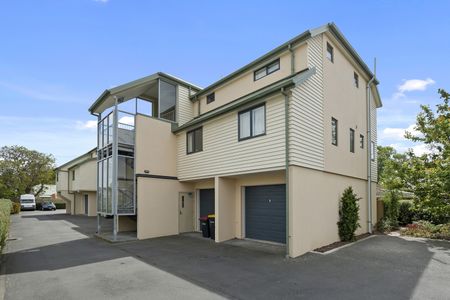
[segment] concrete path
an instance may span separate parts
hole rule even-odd
[[[223,296],[236,299],[450,299],[450,242],[413,239],[385,236],[376,236],[327,255],[309,253],[299,258],[286,260],[282,247],[238,240],[217,244],[196,234],[189,234],[124,243],[112,244],[88,237],[95,232],[95,218],[61,215],[41,214],[29,215],[25,213],[18,217],[14,215],[11,236],[20,239],[9,242],[6,257],[6,299],[174,299],[178,298],[213,299]]]
[[[86,235],[87,231],[95,232],[95,218],[71,216],[49,212],[22,212],[20,216],[13,216],[10,236],[17,239],[9,242],[7,248],[5,274],[1,276],[6,278],[6,285],[5,299],[164,299],[222,299],[218,295],[158,268],[143,262],[129,253],[106,242],[92,238]]]

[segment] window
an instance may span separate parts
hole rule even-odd
[[[354,129],[351,129],[350,127],[350,152],[354,153],[355,151],[355,133]]]
[[[338,145],[338,121],[334,118],[331,119],[332,138],[332,144],[336,146]]]
[[[260,136],[265,134],[265,104],[259,106],[240,112],[239,111],[238,120],[239,136],[239,140],[243,140],[254,137]]]
[[[359,88],[359,77],[357,73],[355,71],[354,74],[354,86],[357,88]]]
[[[203,146],[202,137],[202,127],[201,127],[188,132],[187,133],[187,154],[189,154],[202,151],[202,144]]]
[[[327,42],[327,57],[330,61],[334,63],[334,50],[332,46]]]
[[[364,135],[360,134],[360,148],[363,149],[364,149]]]
[[[375,161],[375,144],[372,140],[371,143],[371,153],[370,151],[371,155],[369,156],[371,156],[371,160],[374,161]]]
[[[58,183],[59,179],[59,172],[56,172],[56,180]]]
[[[208,104],[215,101],[215,93],[211,93],[207,95],[206,98],[207,104]]]
[[[254,81],[258,80],[280,69],[280,63],[279,59],[276,60],[263,67],[259,69],[254,72]]]
[[[72,180],[75,180],[75,170],[72,170]]]

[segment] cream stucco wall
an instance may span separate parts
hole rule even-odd
[[[178,202],[179,192],[194,192],[192,184],[186,183],[181,183],[177,180],[165,179],[147,178],[139,177],[137,183],[137,205],[138,209],[137,220],[137,235],[138,239],[143,239],[171,235],[179,234],[179,217]]]
[[[136,115],[136,139],[135,144],[136,174],[143,173],[146,169],[150,173],[148,174],[170,176],[176,176],[176,167],[177,147],[176,136],[171,131],[171,123],[141,115]]]
[[[216,108],[245,95],[255,91],[284,78],[291,75],[291,56],[290,52],[286,50],[277,56],[271,58],[248,71],[229,81],[210,92],[215,92],[215,101],[209,104],[206,103],[206,95],[200,97],[199,100],[201,114]],[[307,67],[307,47],[305,43],[294,47],[295,59],[295,72],[303,70]],[[267,76],[256,81],[254,81],[254,71],[255,71],[278,58],[280,58],[280,69],[277,71]],[[197,103],[193,110],[197,116],[198,111]]]
[[[366,90],[367,80],[364,74],[336,43],[324,34],[323,43],[323,65],[324,87],[324,146],[325,150],[324,161],[325,159],[324,170],[327,171],[347,175],[363,179],[367,177],[367,133]],[[331,144],[331,118],[333,117],[338,120],[338,145],[336,146]],[[334,62],[331,62],[326,56],[327,42],[333,46],[334,50]],[[350,152],[350,128],[355,129],[355,153]],[[354,71],[359,75],[359,87],[354,87]],[[364,135],[364,149],[360,148],[360,134]]]
[[[137,229],[137,224],[136,220],[132,219],[132,217],[128,216],[119,216],[118,223],[118,232],[125,232],[136,231]]]
[[[72,191],[96,191],[97,179],[97,164],[95,158],[85,162],[73,168],[69,169],[69,189]],[[73,180],[73,175],[72,171],[75,171],[75,180]]]
[[[300,167],[290,166],[290,196],[289,200],[290,212],[289,216],[290,220],[289,249],[290,256],[295,257],[303,254],[316,248],[335,242],[339,240],[337,223],[339,219],[339,200],[343,192],[348,186],[352,186],[353,190],[361,199],[359,202],[360,227],[355,234],[360,234],[368,232],[367,215],[367,181]],[[376,219],[376,201],[372,201],[373,217],[373,223]],[[373,200],[375,200],[376,188],[373,186],[372,193]]]
[[[235,184],[235,180],[230,178],[225,178],[215,177],[215,198],[216,232],[215,241],[219,242],[231,239],[236,237],[236,209],[238,202],[235,197],[236,195],[235,190],[236,186]]]
[[[96,216],[97,214],[97,205],[96,192],[76,192],[75,194],[74,192],[74,197],[75,201],[72,214],[85,214],[85,203],[84,199],[85,195],[88,195],[88,216]]]

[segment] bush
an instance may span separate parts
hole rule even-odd
[[[19,214],[21,210],[21,207],[20,203],[16,202],[12,202],[11,205],[11,209],[10,213],[13,214]]]
[[[12,207],[12,203],[10,200],[6,199],[0,199],[0,251],[2,250],[6,242],[6,240],[8,236],[10,221],[10,215]]]
[[[399,208],[399,194],[396,190],[392,190],[385,194],[383,201],[385,214],[383,219],[388,220],[389,224],[394,228],[392,229],[398,228]]]
[[[404,235],[436,239],[443,239],[450,240],[450,223],[444,224],[435,225],[428,221],[421,220],[412,224],[407,225],[406,229],[405,229],[400,232]]]
[[[56,209],[65,209],[66,207],[66,203],[55,203]]]
[[[400,202],[399,209],[398,222],[399,224],[405,226],[403,225],[411,224],[414,219],[415,214],[414,211],[414,206],[412,201],[408,201],[406,200]]]
[[[348,187],[344,192],[342,196],[340,201],[339,218],[338,226],[339,234],[341,241],[353,241],[355,238],[355,232],[358,227],[360,227],[359,220],[359,206],[358,201],[361,200],[357,196],[353,191],[352,187]]]
[[[390,232],[396,228],[389,218],[382,218],[377,222],[376,227],[379,232],[384,233]]]

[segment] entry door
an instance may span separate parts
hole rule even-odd
[[[84,206],[85,214],[88,215],[88,207],[89,203],[88,200],[88,196],[86,193],[84,196]]]
[[[179,231],[180,233],[187,232],[193,232],[194,230],[194,203],[192,193],[180,193],[179,196]]]

